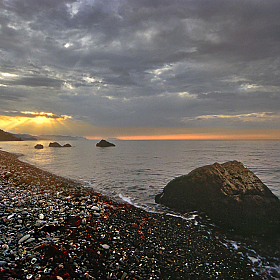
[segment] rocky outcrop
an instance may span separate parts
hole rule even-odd
[[[63,147],[73,147],[68,143],[66,144],[64,144]]]
[[[49,147],[63,147],[57,142],[50,142],[49,145]]]
[[[230,229],[234,229],[239,232],[247,234],[267,234],[280,232],[280,201],[256,175],[248,169],[244,167],[242,163],[235,161],[231,161],[223,164],[216,163],[195,169],[187,175],[176,178],[167,184],[162,193],[155,197],[156,202],[174,209],[182,213],[195,210],[203,212],[211,218],[216,223]]]
[[[34,148],[37,149],[43,149],[45,147],[41,144],[37,144],[37,146],[36,144]]]
[[[95,147],[115,147],[115,144],[109,142],[103,139],[95,145],[97,146]]]
[[[49,142],[49,147],[56,147],[60,148],[63,147],[73,147],[68,143],[63,145],[63,146],[57,142],[51,142],[50,144]]]

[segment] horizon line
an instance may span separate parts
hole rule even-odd
[[[256,141],[280,141],[280,137],[278,136],[274,136],[263,134],[255,134],[231,135],[227,135],[207,134],[209,135],[201,134],[170,134],[168,135],[148,135],[126,136],[109,137],[87,136],[83,136],[86,138],[90,140],[97,140],[101,138],[109,139],[124,140],[228,140],[245,141],[243,140]]]

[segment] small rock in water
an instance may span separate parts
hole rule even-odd
[[[36,149],[43,149],[45,147],[41,144],[37,144],[33,147]]]
[[[71,144],[67,143],[68,144],[64,144],[63,147],[72,147]]]
[[[97,146],[95,147],[115,147],[115,144],[109,142],[103,139],[95,145]]]

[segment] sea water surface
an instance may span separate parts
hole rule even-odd
[[[169,209],[155,203],[154,199],[156,194],[160,193],[168,182],[178,176],[187,174],[194,169],[215,162],[222,163],[233,160],[238,160],[257,175],[270,189],[274,194],[280,198],[280,141],[199,141],[171,140],[149,141],[133,141],[111,140],[117,147],[99,148],[95,146],[98,141],[90,140],[77,140],[68,142],[73,146],[69,148],[48,148],[49,141],[0,142],[0,147],[4,150],[21,155],[21,160],[58,175],[81,181],[86,186],[92,186],[94,190],[120,202],[125,201],[148,211],[166,213],[170,215],[178,215]],[[240,251],[251,260],[252,271],[262,276],[262,279],[280,279],[280,260],[274,256],[266,256],[257,254],[254,248],[239,240],[225,239],[220,242],[225,246]],[[39,150],[33,148],[39,143],[43,144],[45,149]],[[58,141],[63,145],[67,143],[66,141]],[[280,249],[278,246],[275,251]]]
[[[3,150],[24,155],[20,159],[52,173],[73,179],[80,180],[86,185],[92,186],[94,190],[119,201],[125,201],[149,211],[166,211],[166,209],[154,202],[155,195],[161,192],[168,182],[178,176],[186,174],[198,167],[216,162],[222,163],[227,161],[236,160],[240,161],[260,178],[271,190],[274,194],[280,197],[280,141],[221,141],[151,140],[135,141],[111,140],[117,147],[100,148],[96,146],[97,140],[75,140],[67,142],[59,140],[60,144],[70,143],[72,148],[54,148],[48,147],[49,141],[0,142],[0,146]],[[44,144],[44,149],[38,150],[33,148],[38,143]]]

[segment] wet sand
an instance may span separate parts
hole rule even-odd
[[[120,204],[113,201],[76,182],[57,176],[20,161],[17,156],[0,150],[0,279],[56,279],[60,280],[81,279],[216,279],[263,279],[253,273],[250,260],[229,246],[218,231],[201,223],[198,216],[192,219],[184,219],[164,214],[149,213],[128,204]]]

